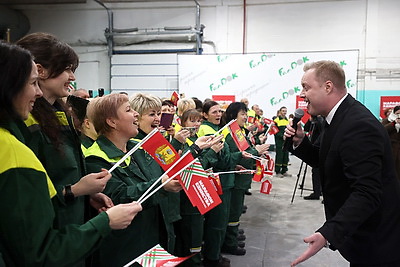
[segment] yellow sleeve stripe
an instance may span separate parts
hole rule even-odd
[[[28,168],[36,170],[45,173],[47,181],[49,193],[50,198],[54,197],[57,193],[46,171],[41,163],[33,152],[26,145],[21,142],[14,136],[8,131],[3,128],[0,128],[0,143],[2,144],[2,148],[0,151],[0,159],[2,163],[0,166],[0,174],[8,170],[16,168]]]

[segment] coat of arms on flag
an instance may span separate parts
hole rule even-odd
[[[231,133],[232,138],[240,151],[242,151],[246,150],[249,146],[249,145],[244,134],[243,134],[242,130],[236,121],[235,121],[229,125],[229,129]]]
[[[208,175],[201,165],[200,161],[197,158],[192,165],[187,168],[180,174],[181,178],[181,184],[193,206],[197,207],[200,213],[204,214],[221,203],[221,200],[218,194],[210,180],[208,179]]]
[[[179,99],[179,97],[178,93],[174,91],[171,96],[170,100],[176,107],[177,105],[177,103]]]
[[[177,257],[169,253],[158,244],[137,258],[125,265],[123,267],[127,267],[131,265],[136,262],[140,264],[141,266],[146,267],[173,267],[178,265],[184,261],[196,254],[193,254],[186,257]]]
[[[169,142],[167,141],[161,133],[157,131],[145,142],[142,145],[143,149],[153,157],[159,164],[163,169],[163,170],[167,170],[175,161],[179,159],[179,155]]]
[[[256,160],[256,169],[255,173],[253,177],[253,181],[260,182],[262,179],[264,175],[264,167],[262,163],[260,162],[262,161]]]

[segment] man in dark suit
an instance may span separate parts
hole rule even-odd
[[[398,243],[400,239],[400,184],[396,177],[389,139],[383,127],[368,109],[347,93],[344,70],[337,63],[330,61],[319,61],[305,66],[302,81],[303,90],[300,95],[307,103],[308,112],[312,115],[320,115],[324,116],[328,125],[324,130],[320,147],[313,146],[308,139],[304,137],[304,133],[299,123],[296,131],[290,126],[286,127],[285,134],[286,138],[293,137],[293,147],[292,152],[311,166],[319,167],[320,171],[326,218],[326,222],[312,235],[303,240],[310,245],[308,249],[290,265],[294,266],[316,254],[319,250],[328,245],[333,250],[338,249],[342,256],[350,262],[350,266],[400,266],[400,247]]]

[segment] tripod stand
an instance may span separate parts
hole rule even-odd
[[[310,189],[305,189],[304,187],[305,179],[307,171],[308,165],[303,162],[305,161],[302,161],[300,166],[299,171],[297,175],[297,178],[294,189],[291,201],[291,205],[293,203],[295,194],[297,189],[298,183],[300,179],[301,174],[303,167],[303,165],[305,165],[302,178],[302,181],[300,185],[301,193],[301,197],[303,193],[303,190],[308,190],[313,191]]]
[[[297,189],[298,184],[301,174],[303,166],[304,164],[305,166],[303,174],[302,181],[300,185],[301,193],[301,197],[302,195],[304,190],[314,191],[311,189],[306,189],[304,188],[305,178],[307,171],[307,169],[308,165],[303,162],[302,160],[299,171],[297,175],[297,178],[293,193],[291,201],[291,205],[293,203],[295,194]],[[314,130],[316,127],[316,122],[312,123],[311,124],[310,129],[309,133],[310,131],[312,133],[310,137],[314,134]]]

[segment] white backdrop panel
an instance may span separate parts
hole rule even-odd
[[[301,78],[303,74],[303,67],[305,63],[321,60],[331,60],[341,63],[345,71],[347,86],[350,94],[356,97],[356,90],[358,59],[358,50],[348,50],[344,51],[312,52],[278,53],[231,54],[221,55],[178,55],[179,93],[185,93],[186,97],[197,97],[201,100],[217,95],[234,95],[237,101],[245,97],[249,99],[250,105],[257,104],[264,110],[264,116],[269,118],[275,115],[277,110],[282,106],[286,106],[289,113],[293,113],[296,107],[296,96],[301,92]]]

